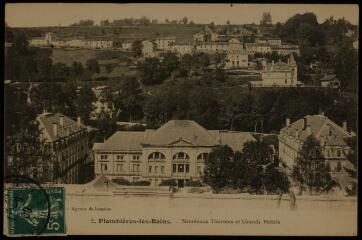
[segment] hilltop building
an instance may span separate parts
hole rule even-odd
[[[262,82],[255,82],[252,84],[260,84],[263,86],[281,86],[288,87],[297,86],[298,83],[297,78],[297,65],[294,58],[292,54],[291,54],[287,62],[287,63],[280,61],[276,63],[275,64],[273,60],[270,64],[265,61],[263,61],[263,69],[261,73]]]
[[[289,119],[286,119],[286,126],[280,130],[279,139],[279,154],[281,161],[285,163],[290,172],[293,166],[298,164],[298,159],[303,144],[306,140],[308,136],[312,135],[319,141],[324,159],[326,164],[329,166],[332,176],[340,172],[344,172],[344,166],[348,165],[347,156],[350,148],[347,144],[346,140],[354,135],[347,131],[347,125],[345,121],[342,127],[337,125],[328,118],[322,114],[320,115],[308,115],[303,118],[291,123]]]
[[[113,48],[113,43],[112,39],[108,38],[95,38],[91,39],[71,38],[60,38],[56,37],[53,33],[49,32],[47,32],[43,38],[34,38],[29,41],[30,46],[39,47],[44,47],[67,48],[75,48],[98,49],[108,49]]]
[[[206,159],[209,152],[215,147],[222,144],[228,145],[235,150],[242,150],[244,143],[248,141],[255,141],[255,139],[251,134],[243,132],[216,130],[208,130],[203,127],[194,121],[188,120],[172,120],[157,129],[148,129],[143,132],[130,132],[118,131],[103,143],[95,143],[93,149],[95,164],[95,175],[106,175],[109,177],[122,177],[128,180],[133,181],[148,180],[154,185],[158,185],[163,181],[169,179],[176,179],[179,186],[183,186],[186,181],[199,179],[203,174]]]

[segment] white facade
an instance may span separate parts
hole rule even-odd
[[[156,52],[156,44],[154,42],[147,40],[141,42],[142,48],[142,55],[145,57],[155,57],[157,55]]]
[[[298,83],[297,78],[297,65],[294,59],[293,55],[291,55],[287,63],[282,62],[274,63],[275,62],[269,63],[263,62],[263,69],[261,73],[262,81],[262,85],[265,86],[297,86]]]
[[[205,37],[206,39],[206,35],[201,33],[196,33],[193,38],[195,41],[201,41],[202,42],[206,40]]]
[[[162,38],[157,38],[154,42],[156,43],[157,47],[157,49],[165,50],[169,50],[170,49],[170,45],[176,41],[176,37],[166,37]]]
[[[117,132],[103,143],[95,143],[93,150],[95,162],[95,175],[106,175],[112,177],[121,177],[131,181],[136,181],[145,180],[150,181],[152,185],[157,186],[164,180],[169,179],[175,179],[181,187],[186,181],[200,179],[204,172],[205,162],[210,151],[215,147],[221,144],[229,145],[233,150],[241,150],[245,142],[250,141],[255,141],[254,137],[248,133],[223,131],[219,130],[209,130],[205,129],[193,121],[185,120],[172,120],[155,130],[148,129],[143,132]]]

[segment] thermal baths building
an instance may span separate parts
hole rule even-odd
[[[200,178],[203,173],[206,159],[208,154],[215,146],[228,144],[232,149],[241,151],[245,142],[250,141],[255,141],[255,139],[251,134],[243,132],[216,130],[207,130],[194,121],[188,120],[171,120],[156,130],[148,129],[143,132],[132,132],[118,131],[103,143],[95,143],[93,149],[95,164],[95,172],[96,176],[103,175],[110,177],[122,177],[130,181],[148,180],[153,185],[159,185],[163,180],[170,179],[176,179],[180,187],[188,180]]]

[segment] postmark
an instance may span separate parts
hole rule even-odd
[[[7,182],[11,182],[5,190],[4,200],[6,201],[6,208],[3,210],[6,211],[8,222],[8,232],[9,236],[28,235],[65,234],[65,209],[64,196],[65,192],[63,187],[43,187],[33,179],[22,176],[12,176],[6,178]]]

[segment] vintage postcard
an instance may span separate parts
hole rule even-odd
[[[357,146],[359,11],[357,4],[200,4],[34,3],[6,3],[5,8],[4,147],[3,234],[9,237],[31,236],[102,235],[156,235],[305,236],[357,236]]]

